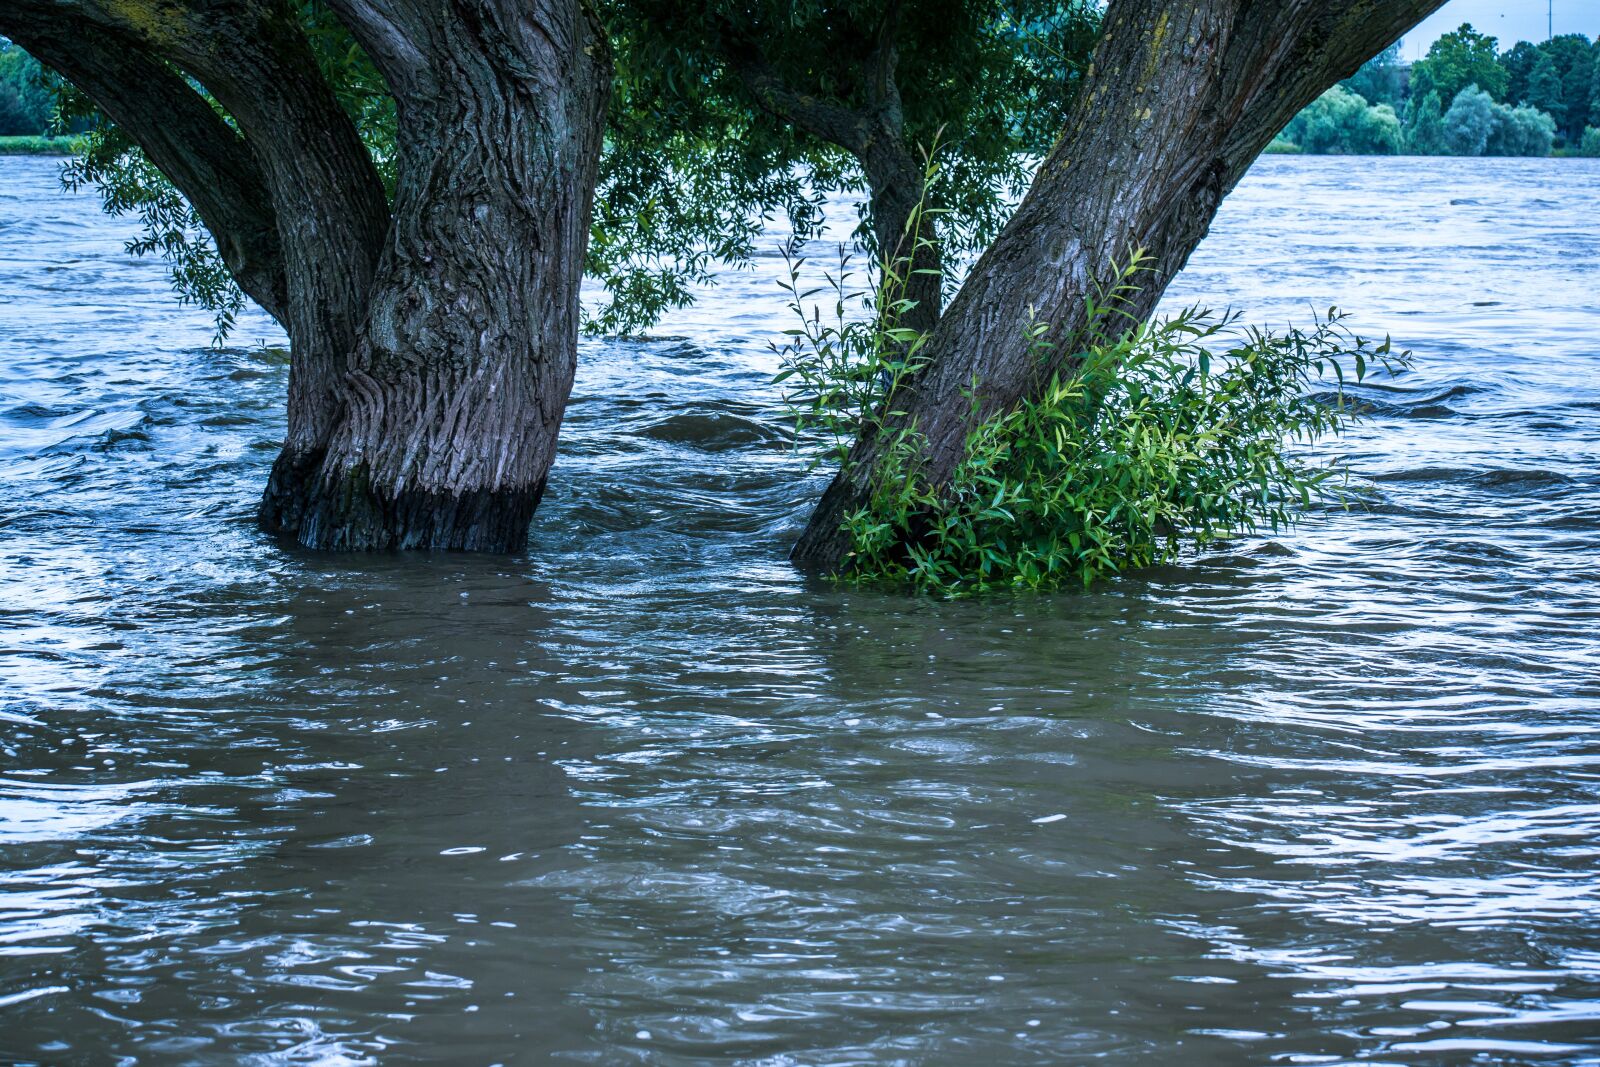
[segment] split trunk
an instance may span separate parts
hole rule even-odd
[[[968,432],[980,421],[1017,404],[1066,366],[1086,323],[1086,299],[1138,250],[1148,255],[1151,269],[1127,309],[1140,318],[1150,315],[1169,282],[1204,236],[1221,202],[1261,151],[1296,112],[1441,5],[1444,0],[1111,0],[1103,32],[1063,136],[1039,168],[1031,189],[1002,233],[975,265],[923,349],[929,363],[895,404],[925,440],[920,471],[935,487],[947,480],[963,457]],[[820,503],[795,549],[795,560],[829,570],[846,565],[850,548],[842,520],[865,504],[887,434],[860,439]],[[1040,360],[1024,338],[1030,318],[1047,324],[1052,357]]]

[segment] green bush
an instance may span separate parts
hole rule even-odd
[[[920,473],[923,438],[894,408],[896,396],[921,370],[922,338],[894,328],[893,282],[878,289],[876,303],[890,313],[865,322],[848,319],[848,271],[830,275],[823,290],[800,290],[798,263],[791,267],[789,291],[804,324],[781,351],[798,442],[815,449],[818,461],[847,461],[849,446],[860,433],[888,434],[882,460],[870,474],[870,502],[844,520],[853,547],[841,578],[949,594],[1013,588],[1049,588],[1174,559],[1183,546],[1291,524],[1298,509],[1331,492],[1340,466],[1306,457],[1299,446],[1341,430],[1357,415],[1342,397],[1346,363],[1358,381],[1373,362],[1389,368],[1409,358],[1349,333],[1335,308],[1304,331],[1271,332],[1238,326],[1237,316],[1193,308],[1166,319],[1135,325],[1122,310],[1140,268],[1137,259],[1109,292],[1090,304],[1088,333],[1067,363],[1034,398],[976,424],[965,441],[965,456],[946,485],[935,485]],[[1046,322],[1026,327],[1026,341],[1042,363],[1052,355]],[[803,311],[804,302],[821,291],[832,292],[833,321]],[[1331,377],[1332,396],[1311,389]]]
[[[53,96],[42,68],[31,56],[0,38],[0,136],[42,135],[50,128],[54,109]]]
[[[21,155],[56,155],[65,156],[74,154],[82,149],[84,142],[81,137],[19,136],[0,136],[0,156]]]
[[[1402,139],[1400,123],[1392,107],[1386,104],[1371,108],[1364,97],[1336,84],[1296,115],[1280,136],[1297,145],[1305,152],[1316,154],[1393,154],[1399,151]]]
[[[1404,137],[1405,152],[1412,155],[1436,156],[1449,154],[1449,148],[1445,141],[1441,98],[1436,92],[1429,92],[1419,100],[1413,98]]]
[[[1600,157],[1600,129],[1591,126],[1585,128],[1583,136],[1579,145],[1577,154],[1586,157]]]
[[[1550,154],[1556,131],[1556,122],[1551,116],[1526,104],[1515,108],[1493,102],[1490,94],[1470,84],[1457,94],[1442,120],[1443,141],[1450,154],[1471,156],[1545,156]]]
[[[1550,155],[1557,129],[1553,116],[1530,106],[1524,105],[1512,108],[1502,104],[1495,106],[1495,122],[1485,146],[1485,155],[1494,156],[1543,157]]]

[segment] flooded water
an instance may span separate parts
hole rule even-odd
[[[254,530],[253,512],[280,434],[287,367],[271,323],[247,317],[230,350],[212,350],[205,316],[172,305],[160,265],[121,255],[131,227],[56,189],[52,161],[0,158],[0,1060],[22,1063],[1150,1064],[1600,1063],[1600,165],[1587,161],[1266,159],[1238,190],[1174,291],[1274,323],[1335,302],[1417,351],[1414,371],[1363,390],[1375,416],[1342,444],[1377,489],[1376,504],[1077,593],[948,603],[837,589],[801,578],[784,559],[819,485],[784,448],[766,343],[785,324],[772,257],[725,282],[647,342],[586,342],[560,461],[525,558],[325,558],[286,549]]]

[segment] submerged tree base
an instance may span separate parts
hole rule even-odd
[[[262,501],[260,524],[265,531],[294,539],[306,548],[356,552],[431,549],[515,554],[525,549],[531,520],[545,489],[544,479],[534,486],[485,488],[459,491],[416,489],[387,492],[374,485],[366,464],[329,476],[313,461],[279,458]]]

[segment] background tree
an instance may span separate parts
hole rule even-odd
[[[1366,102],[1373,106],[1388,104],[1397,114],[1404,105],[1404,90],[1406,74],[1401,65],[1401,52],[1400,43],[1396,42],[1365,63],[1355,74],[1339,83],[1342,87],[1363,97]]]
[[[1400,151],[1402,139],[1400,123],[1392,107],[1386,104],[1373,107],[1361,96],[1337,84],[1299,112],[1286,128],[1283,136],[1310,154],[1394,154]]]
[[[415,0],[329,0],[326,8],[361,46],[397,106],[392,206],[379,165],[322,67],[299,5],[283,0],[238,0],[228,5],[168,0],[8,0],[0,9],[0,29],[80,88],[182,194],[212,237],[221,260],[240,288],[286,326],[293,352],[286,439],[262,502],[262,526],[322,548],[440,547],[503,550],[520,548],[547,476],[574,369],[579,287],[610,75],[607,41],[580,0],[481,0],[449,6]]]
[[[1542,51],[1529,74],[1525,96],[1521,101],[1550,115],[1555,119],[1558,128],[1562,128],[1568,112],[1562,80],[1551,55]]]
[[[1483,154],[1494,123],[1494,101],[1486,92],[1470,84],[1458,93],[1443,117],[1443,133],[1446,146],[1452,155],[1479,156]]]
[[[1088,300],[1138,248],[1150,255],[1152,270],[1124,306],[1135,319],[1146,318],[1208,228],[1217,208],[1259,153],[1298,111],[1443,4],[1432,0],[1111,0],[1093,62],[1060,139],[1040,167],[1026,198],[972,270],[922,350],[927,362],[901,393],[887,430],[858,439],[796,545],[795,558],[828,567],[841,566],[851,546],[842,521],[870,500],[875,475],[902,427],[914,431],[914,467],[929,486],[943,486],[964,455],[967,433],[975,425],[1033,395],[1070,364],[1076,341],[1089,322]]]
[[[1097,8],[1084,0],[941,0],[912,4],[891,0],[718,2],[686,4],[673,0],[627,0],[605,9],[618,52],[619,96],[628,106],[612,123],[618,168],[638,168],[656,160],[653,202],[693,202],[681,190],[700,186],[707,165],[736,176],[722,211],[745,215],[774,208],[773,193],[794,219],[813,219],[795,208],[801,187],[773,183],[807,169],[811,193],[864,189],[862,237],[873,252],[891,252],[900,245],[923,191],[924,154],[937,140],[943,147],[937,181],[929,191],[931,241],[916,246],[907,327],[929,329],[940,313],[943,258],[980,249],[994,236],[1025,187],[1031,163],[1048,150],[1074,95],[1098,26]],[[607,227],[625,224],[602,191],[601,212]]]
[[[1460,91],[1470,85],[1477,85],[1497,101],[1505,98],[1508,78],[1507,71],[1498,61],[1496,38],[1476,31],[1470,24],[1465,23],[1456,30],[1444,34],[1431,45],[1426,56],[1412,65],[1410,89],[1412,99],[1421,99],[1431,92],[1438,92],[1442,100],[1453,100]]]
[[[1404,140],[1406,152],[1413,155],[1430,156],[1446,155],[1450,152],[1444,136],[1443,109],[1439,94],[1435,91],[1431,91],[1419,101],[1414,95],[1410,105]]]
[[[1590,93],[1595,71],[1594,48],[1583,34],[1564,34],[1555,36],[1541,46],[1542,53],[1551,59],[1560,83],[1560,95],[1563,105],[1561,113],[1543,107],[1530,95],[1529,102],[1548,112],[1557,119],[1558,130],[1565,142],[1575,145],[1580,139],[1588,118]]]
[[[46,75],[38,63],[23,50],[0,38],[0,136],[45,134],[50,127],[54,109],[53,94],[46,82]]]
[[[1506,72],[1507,79],[1504,99],[1513,103],[1526,102],[1529,98],[1528,88],[1530,76],[1541,55],[1540,50],[1530,42],[1520,41],[1500,57],[1500,63]]]

